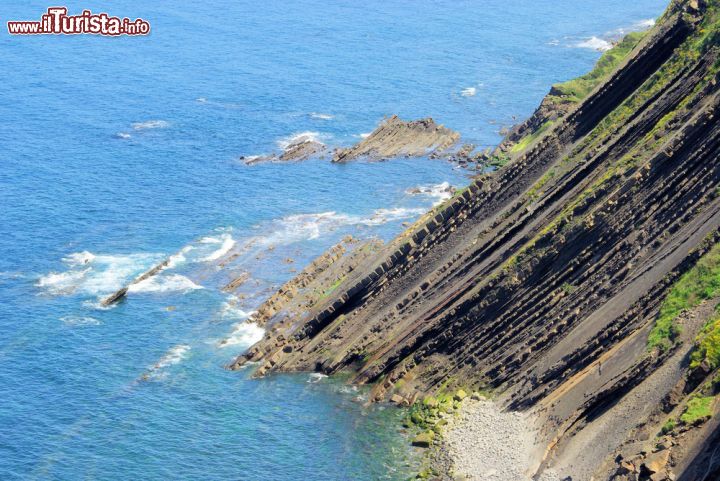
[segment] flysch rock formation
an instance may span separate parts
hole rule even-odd
[[[302,323],[305,315],[311,306],[331,296],[335,290],[353,270],[356,266],[378,251],[382,245],[382,241],[375,239],[363,241],[347,236],[313,261],[296,276],[283,285],[258,308],[248,321],[255,323],[274,333],[285,333],[278,335],[279,342],[284,342],[284,336],[288,335]],[[232,292],[233,286],[238,285],[235,280],[226,285],[226,292]],[[242,275],[238,277],[241,283],[247,278]],[[226,339],[219,344],[226,344]],[[289,348],[279,344],[278,347]]]
[[[490,157],[502,168],[479,177],[416,222],[394,240],[368,255],[346,260],[345,273],[325,296],[295,296],[299,311],[269,316],[267,336],[231,364],[236,369],[251,361],[258,364],[256,377],[275,371],[349,372],[352,383],[373,383],[372,400],[415,405],[426,397],[459,389],[491,391],[497,408],[529,414],[537,422],[532,473],[539,477],[555,472],[561,480],[720,480],[719,363],[696,358],[701,337],[716,323],[718,296],[693,303],[673,320],[677,327],[657,330],[661,311],[679,283],[717,253],[720,237],[720,90],[720,6],[717,1],[674,0],[653,29],[644,36],[582,95],[562,101],[562,108],[548,112],[549,99],[530,121],[517,128]],[[372,151],[365,147],[340,154],[345,159]],[[712,285],[701,288],[702,296],[717,295]],[[664,343],[651,344],[650,336],[663,337]]]
[[[240,160],[244,160],[246,164],[250,165],[265,162],[279,162],[300,161],[315,157],[321,158],[328,154],[326,145],[307,135],[300,135],[287,144],[280,153],[267,156],[263,156],[241,157]]]
[[[458,142],[460,138],[460,134],[438,124],[431,118],[412,121],[403,121],[398,116],[394,115],[385,120],[367,137],[355,145],[348,148],[336,149],[333,155],[333,162],[339,163],[361,158],[379,160],[396,157],[410,157],[427,156],[445,151]]]
[[[405,122],[394,115],[384,120],[370,135],[355,145],[347,148],[338,148],[334,150],[332,162],[340,163],[362,158],[381,160],[396,157],[444,156],[463,165],[476,160],[471,153],[475,146],[467,144],[454,153],[449,150],[461,139],[458,133],[439,125],[431,118]],[[244,157],[239,158],[249,165],[267,162],[282,162],[306,160],[310,158],[324,158],[329,152],[327,146],[309,135],[300,135],[283,148],[282,152],[269,155]]]

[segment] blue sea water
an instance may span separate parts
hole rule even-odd
[[[344,235],[389,239],[440,197],[405,193],[410,187],[468,183],[468,173],[442,160],[412,159],[332,165],[328,160],[246,166],[238,157],[271,153],[285,139],[306,131],[331,146],[352,144],[391,113],[409,119],[431,116],[481,147],[497,144],[500,129],[530,114],[552,83],[585,73],[599,56],[598,45],[661,14],[666,0],[527,1],[348,2],[292,1],[145,2],[122,0],[108,4],[69,1],[71,14],[86,9],[151,21],[152,33],[149,37],[105,38],[86,36],[14,37],[0,33],[3,74],[0,90],[0,479],[400,480],[409,477],[418,462],[399,423],[403,413],[391,407],[364,405],[365,392],[337,380],[297,373],[251,381],[249,371],[231,372],[223,367],[263,333],[245,319],[271,291]],[[171,254],[174,264],[112,309],[100,309],[98,299]],[[50,3],[3,0],[1,21],[38,19]],[[220,287],[240,271],[251,274],[239,297],[228,296]]]

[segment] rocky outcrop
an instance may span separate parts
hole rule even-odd
[[[460,134],[437,124],[432,118],[413,121],[404,121],[394,115],[384,121],[366,138],[357,144],[348,148],[335,150],[333,157],[333,162],[347,162],[359,158],[367,158],[379,160],[395,157],[413,157],[426,156],[445,151],[460,140]]]
[[[299,161],[306,160],[310,158],[322,158],[328,153],[326,145],[318,141],[312,135],[298,135],[286,144],[281,152],[267,156],[240,157],[248,165],[256,164],[266,162],[278,162]]]
[[[693,427],[684,438],[693,448],[665,453],[633,444],[654,442],[665,415],[684,406],[668,402],[677,386],[681,397],[695,394],[714,373],[706,372],[694,387],[684,380],[689,346],[648,349],[648,338],[669,290],[720,240],[720,91],[718,84],[720,7],[714,3],[674,1],[656,27],[635,46],[619,67],[608,74],[589,93],[554,119],[527,125],[525,135],[508,145],[509,163],[492,174],[479,176],[465,189],[431,211],[392,242],[354,266],[327,297],[315,299],[301,316],[290,318],[235,362],[236,367],[250,360],[260,362],[257,376],[273,371],[349,372],[356,383],[373,383],[372,398],[414,400],[426,394],[462,388],[495,390],[500,404],[512,410],[535,410],[543,426],[538,435],[538,474],[551,469],[574,479],[608,479],[621,469],[641,480],[681,475],[697,458],[714,427],[711,423]],[[345,159],[374,152],[362,144],[338,155]],[[688,334],[693,335],[700,324],[689,323]],[[693,469],[699,474],[708,462]]]
[[[106,307],[118,302],[125,298],[131,286],[135,285],[148,279],[162,272],[170,263],[172,259],[169,257],[134,279],[128,285],[124,286],[100,301],[101,305]]]

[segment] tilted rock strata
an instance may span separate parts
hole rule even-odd
[[[411,157],[425,156],[444,151],[457,143],[460,138],[459,134],[437,123],[431,118],[413,121],[404,121],[394,115],[384,121],[366,138],[354,146],[348,148],[335,150],[333,157],[333,162],[347,162],[359,158],[368,158],[378,160],[400,156]]]
[[[238,367],[248,360],[261,362],[258,375],[271,371],[351,372],[355,383],[374,383],[373,398],[411,402],[423,394],[465,386],[497,390],[501,403],[515,410],[536,409],[544,421],[541,443],[546,447],[538,465],[578,479],[607,479],[613,476],[669,476],[672,465],[698,473],[714,462],[704,442],[718,430],[711,424],[691,443],[697,450],[673,451],[661,473],[647,473],[648,465],[661,466],[667,457],[623,443],[646,438],[651,444],[658,430],[650,427],[643,433],[634,428],[638,422],[657,427],[660,417],[651,407],[662,405],[682,378],[675,351],[647,351],[647,337],[669,288],[720,239],[720,112],[718,24],[720,9],[715,3],[674,2],[656,26],[617,69],[571,110],[556,118],[549,132],[513,155],[512,162],[493,174],[477,177],[470,186],[430,212],[397,239],[353,268],[328,297],[313,299],[302,316],[287,321],[235,362]],[[582,463],[566,459],[571,452],[583,453]],[[691,467],[703,455],[706,463]],[[642,460],[631,457],[644,451]]]

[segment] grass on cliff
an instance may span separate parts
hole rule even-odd
[[[547,121],[541,125],[538,129],[528,135],[523,137],[514,145],[510,149],[510,153],[516,153],[524,151],[528,147],[536,140],[544,134],[554,123],[553,121]]]
[[[560,94],[555,97],[562,97],[563,100],[569,100],[574,102],[578,102],[585,98],[602,80],[611,74],[648,32],[633,32],[627,35],[615,46],[604,53],[590,72],[578,78],[562,83],[554,85],[554,90]]]
[[[711,321],[707,324],[699,335],[696,341],[696,346],[691,356],[690,369],[699,368],[704,361],[712,371],[720,367],[720,315],[716,314]]]
[[[683,310],[695,307],[704,300],[712,298],[720,294],[720,244],[715,244],[706,254],[701,257],[693,268],[682,276],[673,286],[661,305],[659,316],[648,338],[648,348],[658,347],[662,349],[669,347],[676,338],[680,330],[675,321],[677,317]],[[720,337],[720,331],[715,335]]]
[[[694,425],[705,421],[711,418],[713,413],[714,398],[713,396],[703,397],[692,397],[688,402],[684,412],[680,417],[681,422],[686,425]]]

